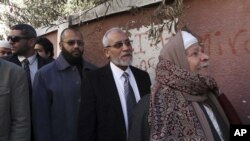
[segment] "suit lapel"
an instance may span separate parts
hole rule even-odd
[[[110,98],[113,103],[114,101],[114,107],[113,107],[115,110],[117,114],[118,115],[122,115],[119,117],[123,120],[124,126],[125,129],[125,122],[122,109],[120,99],[116,85],[112,72],[110,65],[109,64],[105,66],[103,78],[102,78],[104,86],[105,86],[105,91],[107,92],[105,92],[109,98]]]
[[[145,82],[144,81],[140,75],[140,73],[138,73],[138,71],[132,66],[130,66],[130,68],[135,78],[136,82],[139,92],[139,93],[142,98],[143,94],[143,87],[144,83],[141,82]]]
[[[10,61],[20,66],[22,66],[21,62],[19,61],[17,55],[13,55],[10,59]]]

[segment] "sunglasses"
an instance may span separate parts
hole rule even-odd
[[[30,39],[30,37],[26,37],[16,36],[8,36],[7,39],[9,42],[11,40],[13,42],[18,42],[22,39]]]
[[[125,40],[123,41],[119,41],[114,44],[115,45],[105,46],[108,47],[113,47],[118,49],[122,47],[123,47],[124,44],[129,47],[131,47],[132,40]]]
[[[70,46],[72,46],[76,44],[80,46],[84,46],[84,42],[80,40],[70,40],[68,41],[61,41],[65,43],[66,43]]]

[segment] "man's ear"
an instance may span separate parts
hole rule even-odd
[[[28,44],[32,47],[34,48],[35,47],[36,39],[37,38],[32,38],[28,40]]]
[[[61,51],[62,50],[62,46],[63,46],[61,41],[60,43],[59,41],[59,46]]]
[[[103,48],[104,53],[107,58],[110,58],[109,49],[107,48]]]

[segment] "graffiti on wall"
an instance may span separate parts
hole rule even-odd
[[[152,82],[154,82],[155,73],[155,69],[158,62],[158,58],[161,48],[166,44],[168,40],[172,35],[174,33],[169,33],[165,29],[161,37],[161,41],[157,44],[153,44],[153,41],[148,38],[148,34],[149,28],[143,26],[138,31],[137,27],[136,29],[130,29],[129,31],[131,34],[131,38],[133,41],[133,46],[134,50],[133,54],[134,56],[133,61],[133,65],[143,70],[147,71],[150,75]],[[230,54],[235,55],[241,54],[243,52],[249,54],[250,54],[250,29],[240,29],[231,34],[226,33],[228,32],[221,31],[217,31],[209,33],[206,33],[200,36],[201,39],[204,45],[204,51],[209,55],[226,55]]]
[[[141,69],[146,71],[150,74],[151,80],[153,83],[154,81],[153,80],[155,76],[155,69],[158,62],[158,58],[161,48],[166,44],[168,40],[172,35],[172,33],[168,33],[167,30],[164,30],[162,35],[161,36],[161,42],[160,42],[157,44],[152,43],[154,42],[154,41],[148,38],[148,34],[149,28],[145,27],[141,27],[138,31],[138,29],[132,29],[128,31],[132,34],[131,38],[133,41],[133,50],[134,48],[133,54],[134,58],[133,59],[133,65]]]
[[[250,54],[250,29],[239,29],[239,30],[231,34],[229,34],[226,32],[220,31],[216,31],[211,33],[207,33],[201,36],[200,38],[201,38],[205,48],[205,52],[209,55],[219,55],[228,54],[237,55],[241,53],[242,52],[246,52],[244,53]]]

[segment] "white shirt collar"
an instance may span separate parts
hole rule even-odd
[[[118,78],[122,78],[123,73],[126,72],[129,74],[130,77],[131,72],[132,74],[130,67],[126,67],[128,68],[124,71],[115,65],[114,63],[110,62],[111,69],[115,74]]]
[[[27,58],[31,66],[35,61],[36,59],[36,54],[37,56],[36,52],[35,54]],[[27,59],[23,56],[18,56],[18,60],[21,62],[23,62],[24,59]]]

